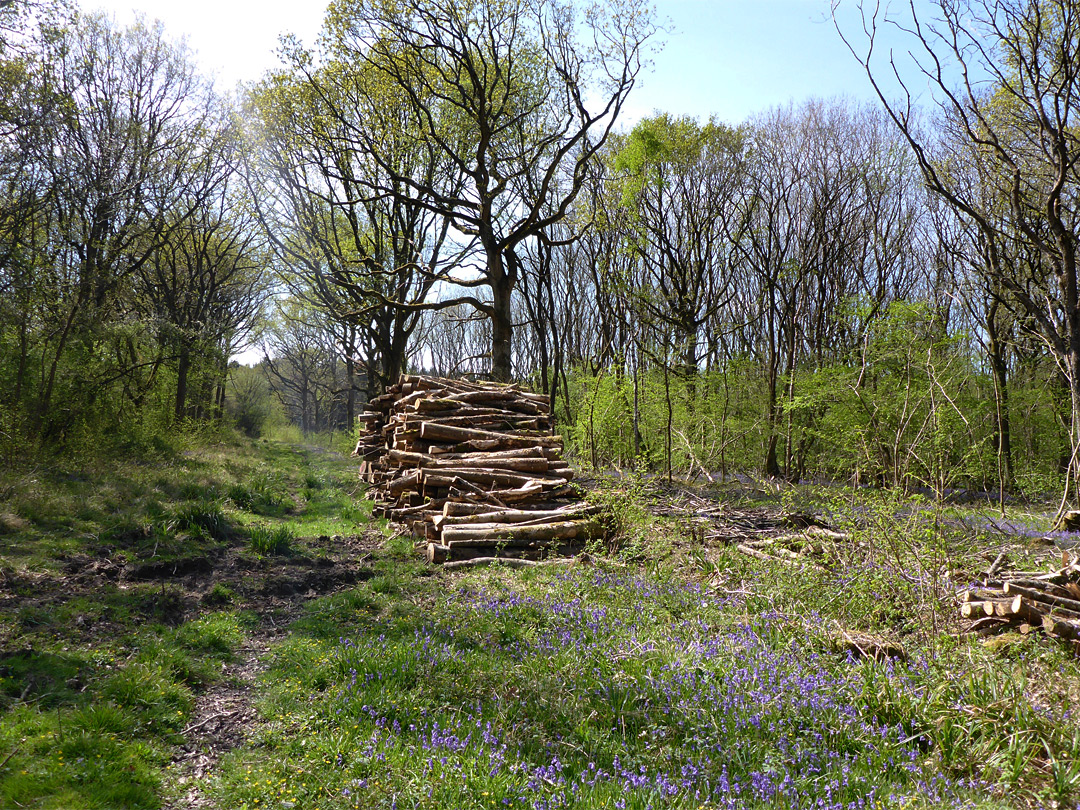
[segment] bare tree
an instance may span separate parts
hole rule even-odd
[[[880,122],[872,112],[843,103],[812,100],[801,105],[770,111],[752,123],[752,159],[748,168],[750,223],[738,245],[752,271],[747,290],[740,295],[747,316],[741,329],[744,349],[759,358],[764,372],[766,442],[763,467],[766,474],[797,477],[808,447],[799,445],[793,433],[792,412],[797,370],[848,361],[858,348],[867,326],[887,302],[911,289],[915,260],[910,258],[919,200],[912,190],[911,171],[896,148],[883,137]]]
[[[1080,284],[1076,270],[1080,217],[1075,204],[1080,187],[1080,138],[1077,134],[1080,91],[1080,8],[1071,0],[936,0],[925,13],[912,2],[893,12],[875,4],[856,4],[862,13],[864,39],[856,44],[851,37],[844,39],[865,68],[875,91],[912,149],[928,187],[975,225],[986,249],[981,271],[1007,291],[1016,308],[1036,324],[1068,383],[1071,403],[1071,454],[1062,507],[1080,478]],[[911,90],[912,72],[931,87],[939,130],[922,129]],[[911,63],[899,62],[893,53],[879,54],[881,27],[893,28],[911,44]],[[1022,266],[1005,261],[1004,243],[1014,239],[1029,244],[1041,259]],[[952,170],[957,165],[979,165],[979,176],[996,191],[989,197],[967,181],[968,173]],[[899,82],[899,98],[892,98],[885,79]],[[1002,218],[1000,200],[1008,215]]]
[[[423,310],[445,306],[434,293],[468,252],[468,245],[447,245],[449,223],[432,212],[402,185],[399,194],[387,194],[383,189],[392,180],[351,133],[353,129],[371,127],[360,104],[372,81],[371,73],[330,60],[318,71],[305,70],[311,54],[294,47],[291,53],[297,73],[275,73],[250,92],[246,105],[252,123],[252,162],[247,173],[263,226],[283,269],[282,277],[294,296],[302,296],[357,332],[357,340],[367,348],[362,358],[347,352],[350,371],[356,361],[365,367],[367,379],[381,389],[395,381],[402,371],[409,341]],[[411,176],[419,183],[444,182],[451,186],[461,185],[452,175],[455,169],[424,143],[421,136],[400,124],[376,135],[386,162],[393,164],[395,174]],[[386,94],[381,107],[388,118],[395,99]]]
[[[432,211],[444,216],[458,232],[478,239],[484,256],[474,278],[459,278],[462,288],[487,288],[490,299],[471,294],[456,297],[486,314],[492,321],[492,375],[503,380],[511,376],[513,326],[510,300],[519,276],[521,245],[564,217],[583,184],[588,165],[606,141],[641,68],[654,27],[650,13],[641,0],[580,9],[570,0],[406,0],[362,0],[335,4],[329,16],[335,51],[356,65],[362,65],[405,100],[409,126],[463,174],[468,182],[461,188],[403,173],[377,139],[401,123],[390,119],[375,95],[365,104],[362,119],[376,125],[361,128],[344,115],[340,119],[386,174],[385,194],[416,196]]]
[[[264,356],[263,361],[271,390],[285,408],[290,419],[306,433],[344,427],[344,390],[342,384],[343,369],[341,364],[335,322],[323,313],[294,298],[278,301],[277,313],[263,337]]]

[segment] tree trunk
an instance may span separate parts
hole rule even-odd
[[[351,350],[346,356],[346,383],[347,389],[346,406],[347,430],[351,432],[355,429],[356,425],[355,402],[355,368]]]
[[[188,379],[191,359],[190,351],[186,346],[180,349],[178,360],[174,414],[176,421],[184,419],[187,398]]]
[[[517,259],[513,251],[506,251],[504,264],[502,255],[492,250],[489,254],[489,274],[492,292],[492,360],[491,373],[494,380],[502,382],[510,382],[512,372],[512,314],[511,305],[513,289],[517,274]]]
[[[767,407],[766,420],[767,444],[763,470],[764,475],[771,477],[780,477],[780,472],[777,457],[777,445],[778,441],[777,428],[777,421],[778,405],[777,401],[778,371],[777,367],[778,359],[773,350],[768,369],[767,392]]]
[[[1000,486],[1002,493],[1011,487],[1014,480],[1014,472],[1012,456],[1007,371],[1007,363],[1005,355],[1005,347],[999,336],[996,316],[999,304],[995,299],[991,304],[987,313],[986,324],[988,337],[987,352],[993,376],[995,393],[997,440],[996,444],[999,458]]]
[[[1071,420],[1070,429],[1071,451],[1070,459],[1067,469],[1063,505],[1069,502],[1070,490],[1076,495],[1080,495],[1080,344],[1080,334],[1070,335],[1070,352],[1067,358],[1069,369],[1069,381],[1071,408]]]
[[[388,344],[384,350],[385,363],[384,363],[386,386],[393,385],[404,372],[405,354],[410,332],[405,330],[402,324],[396,323]]]

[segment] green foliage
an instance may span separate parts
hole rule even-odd
[[[252,551],[258,554],[281,555],[289,552],[295,539],[292,529],[287,524],[274,527],[254,526],[249,529],[249,545]]]
[[[249,367],[234,363],[230,365],[228,395],[226,401],[227,411],[239,429],[246,435],[253,438],[260,437],[274,413],[274,404],[265,373],[261,368]]]
[[[797,369],[793,379],[782,380],[776,431],[781,466],[790,479],[823,478],[923,490],[942,496],[957,488],[995,489],[998,481],[992,381],[968,357],[962,336],[947,336],[933,311],[922,304],[895,303],[871,323],[861,354],[847,361]],[[652,471],[665,471],[669,446],[674,470],[685,475],[751,473],[762,468],[770,433],[765,380],[758,365],[749,359],[735,359],[723,367],[687,377],[654,369],[637,374],[573,375],[566,429],[567,449],[581,463],[600,469],[610,465],[622,468],[639,464]],[[1043,377],[1034,374],[1030,383],[1015,376],[1011,402],[1017,489],[1041,497],[1056,488],[1056,455],[1065,440]],[[669,391],[673,428],[667,426]],[[635,397],[638,440],[635,447]]]
[[[588,500],[602,507],[602,518],[609,523],[606,527],[612,547],[620,549],[625,556],[632,559],[640,559],[648,548],[656,549],[658,537],[655,524],[648,511],[650,496],[644,465],[639,465],[624,479],[617,483],[595,487],[587,493]]]
[[[288,480],[284,472],[268,466],[261,466],[243,482],[239,482],[229,487],[228,496],[231,502],[238,507],[259,515],[280,517],[293,506],[288,494]]]
[[[204,604],[213,607],[221,607],[229,604],[235,599],[236,595],[234,591],[230,588],[221,583],[215,583],[207,593],[203,597]]]

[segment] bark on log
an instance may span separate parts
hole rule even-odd
[[[423,421],[420,425],[420,437],[424,439],[459,443],[488,440],[499,441],[511,440],[532,442],[537,446],[551,446],[554,439],[559,437],[552,437],[545,434],[538,434],[532,435],[525,433],[509,435],[492,431],[480,430],[440,424],[435,421]]]
[[[492,451],[536,447],[550,447],[562,451],[562,436],[551,436],[546,434],[542,436],[531,436],[523,437],[511,435],[505,435],[497,439],[474,439],[457,443],[448,448],[446,452],[461,453],[480,451]]]
[[[555,448],[533,446],[531,447],[517,448],[500,451],[457,453],[444,452],[439,455],[440,460],[453,460],[457,459],[468,460],[530,459],[543,458],[548,460],[549,464],[559,461],[559,450]]]
[[[464,503],[451,501],[447,501],[443,506],[442,514],[445,516],[455,516],[474,515],[488,513],[498,513],[508,511],[514,511],[507,507],[501,507],[484,503]]]
[[[545,473],[549,471],[550,463],[547,458],[512,458],[490,459],[479,458],[433,459],[423,464],[424,469],[441,470],[468,469],[526,473]],[[558,477],[565,479],[560,469]]]
[[[387,488],[387,492],[392,496],[399,495],[417,486],[420,480],[420,475],[419,471],[410,471],[390,482]]]
[[[463,546],[449,546],[448,559],[452,560],[461,559],[467,559],[479,556],[496,556],[510,558],[542,559],[557,556],[566,556],[582,553],[586,548],[586,544],[579,542],[553,542],[528,545],[509,546],[495,545]]]
[[[458,478],[486,488],[495,487],[514,489],[538,483],[542,487],[551,488],[564,485],[566,480],[563,476],[535,475],[521,475],[509,471],[505,472],[491,468],[453,467],[435,468],[431,471],[427,468],[422,468],[420,480],[426,485],[429,478],[442,479]],[[437,484],[449,487],[452,484]]]
[[[524,543],[541,541],[578,539],[585,540],[602,536],[603,528],[599,521],[592,519],[582,519],[530,525],[492,523],[461,526],[444,526],[441,531],[442,542],[451,547],[455,545],[480,544],[486,542]]]
[[[502,490],[494,490],[483,493],[484,497],[503,506],[513,503],[521,503],[534,500],[542,496],[546,498],[554,498],[574,495],[574,490],[568,486],[547,490],[537,482],[533,482],[536,486],[530,484],[518,489]],[[475,503],[474,497],[476,493],[470,491],[458,489],[451,489],[446,497],[452,500],[458,499]]]
[[[1017,594],[1033,601],[1039,602],[1058,609],[1062,614],[1071,617],[1080,617],[1080,601],[1070,598],[1061,597],[1042,591],[1022,586],[1012,581],[1005,581],[1003,588],[1006,594]]]
[[[1009,600],[994,603],[994,615],[1005,617],[1016,617],[1033,624],[1041,624],[1045,611],[1039,611],[1038,607],[1024,597],[1019,595]]]
[[[973,622],[966,632],[973,633],[982,636],[990,635],[1002,632],[1012,627],[1012,623],[1007,620],[996,617],[983,617]]]
[[[1046,615],[1042,617],[1042,627],[1044,631],[1053,635],[1070,640],[1080,640],[1080,628],[1070,622],[1063,621],[1050,615]]]
[[[805,566],[823,570],[822,566],[816,564],[804,557],[798,556],[795,558],[776,556],[772,554],[768,554],[743,544],[738,544],[735,549],[744,554],[765,561],[779,563],[787,567],[798,568]]]
[[[601,510],[597,505],[581,504],[568,509],[544,510],[508,510],[497,512],[481,512],[451,516],[446,514],[438,515],[433,521],[437,527],[472,525],[484,523],[527,523],[554,520],[566,520],[581,516],[598,514]]]

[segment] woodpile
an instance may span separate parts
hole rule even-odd
[[[605,533],[598,508],[578,500],[571,484],[573,472],[561,456],[562,438],[553,434],[548,397],[531,393],[514,386],[404,374],[386,393],[372,400],[360,418],[363,430],[353,455],[361,458],[360,477],[373,486],[376,514],[407,526],[426,550],[427,559],[436,563],[485,557],[524,559],[576,554]]]
[[[1063,556],[1061,568],[1049,572],[1019,571],[996,575],[993,564],[982,580],[958,593],[962,618],[970,620],[969,631],[985,635],[1011,630],[1026,634],[1038,631],[1051,636],[1074,642],[1080,641],[1080,563],[1067,552]]]

